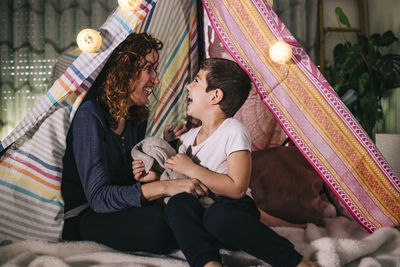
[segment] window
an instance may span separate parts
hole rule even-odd
[[[88,0],[84,1],[74,0],[53,1],[37,0],[1,0],[0,5],[0,115],[0,140],[4,138],[23,118],[29,111],[35,103],[47,90],[53,67],[56,63],[59,56],[64,52],[76,48],[76,36],[79,31],[85,28],[91,28],[96,29],[102,25],[108,16],[117,5],[117,0]]]

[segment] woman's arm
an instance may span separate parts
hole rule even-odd
[[[72,142],[74,159],[85,196],[91,208],[97,212],[112,212],[128,208],[134,206],[141,206],[141,189],[139,183],[128,185],[120,185],[115,183],[110,177],[107,161],[116,156],[107,151],[106,140],[107,129],[105,124],[100,115],[96,110],[94,106],[87,102],[84,107],[79,110],[74,118],[72,126]]]
[[[148,173],[145,173],[145,166],[142,160],[133,160],[132,163],[132,169],[135,180],[136,180],[143,183],[156,181],[160,179],[160,174],[157,172],[151,169]]]
[[[163,197],[168,196],[172,196],[181,192],[187,192],[196,196],[202,196],[208,194],[208,188],[199,181],[195,179],[181,179],[171,180],[157,181],[160,179],[160,175],[156,172],[151,170],[147,173],[145,173],[145,166],[141,160],[134,160],[132,163],[133,173],[136,180],[140,182],[144,182],[141,187],[142,193],[142,201],[149,201],[157,199]]]
[[[199,181],[195,179],[181,179],[166,181],[157,181],[143,184],[137,183],[130,185],[119,185],[113,184],[107,170],[106,163],[105,137],[104,136],[105,129],[99,118],[94,113],[81,110],[74,119],[73,132],[74,139],[73,144],[74,153],[78,171],[86,198],[91,208],[97,212],[113,212],[133,207],[140,207],[143,201],[150,200],[154,200],[161,197],[174,195],[181,192],[187,192],[197,196],[205,195],[208,189]],[[113,155],[106,155],[109,157]]]
[[[177,172],[185,175],[189,177],[198,179],[214,193],[232,198],[241,198],[245,195],[250,182],[251,168],[251,152],[243,150],[239,150],[230,154],[227,159],[227,167],[228,171],[227,174],[222,174],[214,172],[194,163],[187,155],[181,154],[177,154],[166,161],[165,166]]]
[[[158,181],[152,182],[141,185],[142,195],[142,201],[149,201],[157,199],[163,197],[168,196],[172,196],[182,192],[186,192],[191,194],[197,197],[207,195],[209,189],[197,179],[187,178],[180,179],[168,180]]]

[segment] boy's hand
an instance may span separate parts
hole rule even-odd
[[[165,127],[164,134],[164,139],[169,142],[178,138],[183,134],[188,131],[187,127],[185,126],[181,123],[179,123],[174,130],[172,125],[168,125]]]
[[[146,174],[145,171],[145,167],[142,161],[140,160],[133,160],[132,163],[133,174],[135,179],[136,180],[140,182],[150,182],[154,181],[159,180],[159,173],[158,175],[155,171],[151,170]]]
[[[189,170],[194,166],[196,166],[188,156],[184,154],[180,153],[166,160],[164,164],[165,168],[169,168],[178,173],[188,176]]]

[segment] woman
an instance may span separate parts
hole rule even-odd
[[[204,195],[208,189],[196,179],[182,179],[144,183],[155,179],[155,173],[144,174],[141,162],[131,162],[130,149],[144,138],[148,111],[146,105],[155,85],[160,82],[156,72],[159,56],[158,51],[162,49],[162,43],[145,33],[139,34],[133,33],[126,38],[113,52],[75,115],[67,136],[67,146],[63,161],[64,166],[61,190],[65,204],[65,220],[63,232],[63,240],[92,240],[122,251],[142,251],[156,253],[166,253],[178,248],[171,232],[165,221],[164,207],[158,199],[165,196],[171,196],[181,192],[186,192],[197,195]],[[185,130],[178,126],[174,131],[169,132],[170,138],[176,138]],[[135,175],[131,167],[134,166]]]

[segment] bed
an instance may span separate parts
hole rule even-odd
[[[400,231],[391,227],[383,227],[371,234],[345,212],[325,189],[319,176],[294,146],[286,146],[267,149],[253,153],[253,172],[251,180],[252,193],[262,214],[274,215],[283,221],[272,221],[267,217],[262,215],[261,220],[265,223],[271,225],[274,230],[291,241],[303,256],[316,262],[321,266],[354,266],[369,267],[374,266],[391,267],[400,266]],[[35,240],[13,241],[2,240],[0,248],[0,266],[148,266],[189,266],[180,250],[167,255],[158,255],[146,253],[125,253],[116,251],[103,245],[88,241],[72,242],[56,242]],[[221,250],[224,266],[271,266],[266,263],[244,252],[238,251]],[[269,162],[271,167],[265,169],[265,162]]]
[[[273,229],[293,242],[297,250],[306,257],[315,261],[322,267],[338,266],[352,266],[369,267],[373,266],[392,267],[400,266],[400,232],[394,228],[386,227],[376,230],[373,234],[369,233],[356,222],[342,216],[335,216],[335,208],[329,205],[325,209],[326,215],[323,220],[326,226],[320,228],[314,224],[307,223],[305,229],[290,227],[273,227]],[[4,241],[0,247],[0,266],[29,266],[33,267],[40,266],[77,266],[81,267],[88,266],[146,266],[153,267],[158,266],[162,267],[171,266],[189,266],[180,250],[167,255],[154,255],[146,253],[123,253],[93,242],[82,241],[78,242],[55,242],[26,240],[8,243]],[[224,266],[271,266],[243,252],[221,250]]]

